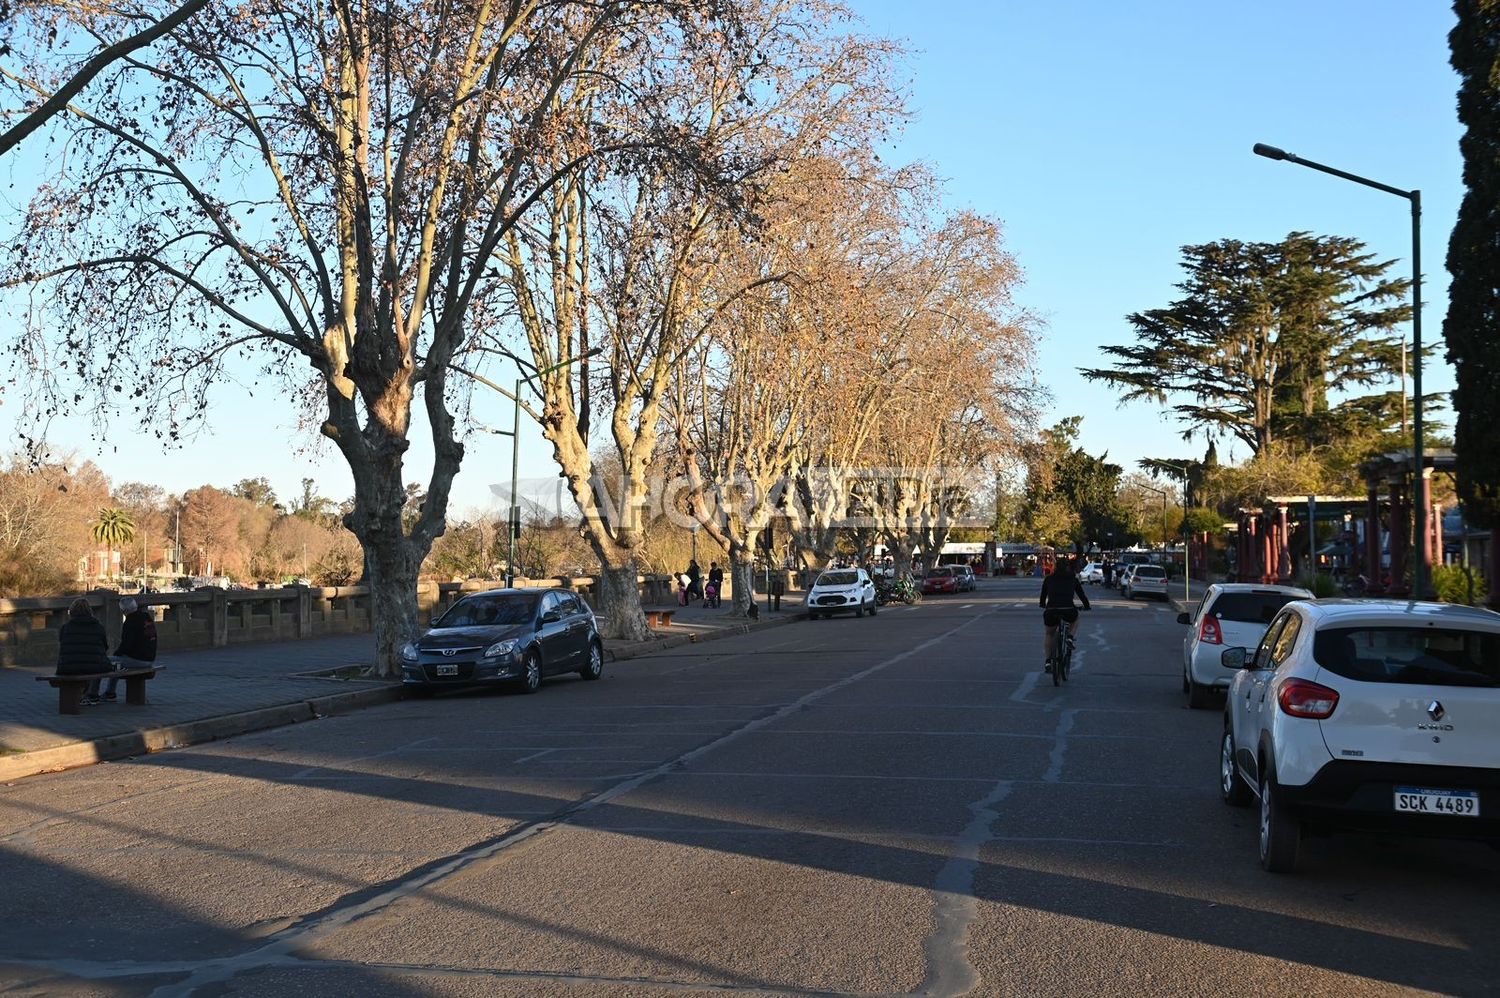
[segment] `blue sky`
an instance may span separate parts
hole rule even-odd
[[[1425,341],[1439,345],[1446,306],[1446,244],[1462,194],[1455,77],[1447,62],[1452,13],[1440,0],[1270,0],[1233,4],[1202,0],[930,2],[851,0],[869,30],[905,40],[913,117],[892,147],[893,159],[926,161],[947,183],[948,203],[998,217],[1026,277],[1019,301],[1045,322],[1038,372],[1055,397],[1050,419],[1082,414],[1082,446],[1133,469],[1141,456],[1201,456],[1206,441],[1184,442],[1161,408],[1143,403],[1120,409],[1107,389],[1084,382],[1075,369],[1103,364],[1098,347],[1130,340],[1125,314],[1171,301],[1182,245],[1228,238],[1275,241],[1294,229],[1358,237],[1403,276],[1410,274],[1410,226],[1407,201],[1250,153],[1257,140],[1424,195]],[[252,402],[230,387],[218,393],[205,431],[180,451],[162,452],[134,427],[115,426],[102,450],[79,421],[53,424],[54,445],[93,457],[113,480],[154,480],[172,491],[266,474],[282,496],[293,496],[306,475],[334,498],[353,491],[340,456],[297,426],[275,401]],[[490,485],[509,479],[509,442],[479,434],[455,486],[455,510],[490,506]],[[522,477],[555,480],[556,470],[538,430],[523,420]],[[1426,371],[1428,392],[1452,389],[1452,372],[1438,359]],[[491,400],[480,404],[480,420],[508,428],[509,404]],[[0,409],[0,429],[13,422],[19,406],[9,398]],[[25,169],[23,156],[8,157],[0,178]]]

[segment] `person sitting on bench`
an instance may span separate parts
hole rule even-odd
[[[87,599],[80,597],[71,602],[68,619],[59,630],[59,651],[56,674],[60,676],[114,672],[114,666],[108,655],[108,644],[104,625],[95,617]],[[91,681],[87,690],[79,702],[86,705],[99,703],[99,679]]]
[[[126,615],[123,621],[119,644],[115,652],[118,669],[150,668],[154,663],[158,644],[154,618],[151,611],[139,607],[138,601],[131,597],[120,600],[120,608]],[[118,677],[111,677],[104,685],[102,700],[115,701]]]

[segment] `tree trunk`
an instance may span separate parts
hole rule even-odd
[[[638,569],[632,558],[622,566],[612,566],[605,563],[602,556],[596,610],[604,620],[600,630],[604,636],[615,640],[636,641],[648,640],[651,635],[641,604],[638,580]]]
[[[366,583],[370,592],[370,611],[376,646],[376,671],[382,678],[395,679],[400,677],[400,655],[402,647],[421,632],[418,621],[417,584],[421,558],[410,557],[410,543],[403,538],[395,543],[374,543],[366,547]]]
[[[754,556],[747,556],[748,552],[740,550],[730,552],[730,562],[733,598],[730,615],[737,617],[747,617],[755,598],[754,587]]]

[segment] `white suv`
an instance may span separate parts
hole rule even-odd
[[[1222,666],[1221,657],[1225,647],[1241,646],[1252,649],[1258,644],[1276,613],[1290,600],[1315,598],[1312,592],[1297,587],[1246,583],[1219,583],[1209,586],[1192,613],[1179,613],[1177,621],[1192,628],[1183,643],[1182,691],[1187,694],[1189,707],[1196,709],[1211,706],[1216,694],[1226,691],[1235,672]]]
[[[1295,868],[1304,823],[1322,827],[1371,827],[1411,834],[1500,840],[1500,614],[1461,606],[1390,600],[1291,601],[1278,613],[1249,661],[1242,647],[1223,651],[1224,666],[1243,665],[1230,684],[1220,754],[1221,793],[1228,804],[1245,805],[1254,795],[1260,798],[1260,858],[1265,869],[1287,873]]]
[[[1124,596],[1131,600],[1144,595],[1154,595],[1164,600],[1168,600],[1168,583],[1164,567],[1153,565],[1138,565],[1133,569],[1124,585]]]

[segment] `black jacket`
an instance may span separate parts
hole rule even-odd
[[[124,617],[119,644],[114,654],[145,662],[154,662],[157,651],[157,637],[154,618],[150,610],[138,609]]]
[[[1090,602],[1076,576],[1064,576],[1053,574],[1044,579],[1039,604],[1044,608],[1070,608],[1074,606],[1073,599],[1075,593],[1085,609],[1090,609]]]
[[[59,653],[56,671],[58,675],[72,675],[113,672],[113,665],[108,656],[107,638],[103,624],[94,617],[70,617],[59,630]]]

